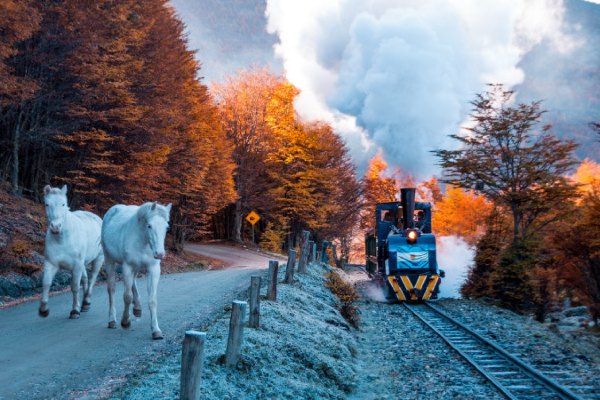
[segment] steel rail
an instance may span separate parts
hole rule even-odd
[[[421,304],[430,310],[434,311],[437,315],[450,322],[460,330],[464,331],[474,338],[480,343],[501,355],[503,359],[516,366],[526,375],[535,381],[543,387],[550,390],[560,398],[566,400],[582,400],[568,389],[537,371],[530,365],[507,352],[499,346],[475,332],[462,323],[456,320],[444,312],[428,303]],[[431,329],[462,357],[468,362],[483,376],[491,383],[507,398],[513,400],[520,399],[490,373],[485,370],[478,362],[454,344],[451,339],[438,329],[411,305],[404,303],[403,304],[408,310]]]

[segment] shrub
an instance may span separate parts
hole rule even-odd
[[[326,277],[327,281],[325,286],[328,288],[337,296],[341,303],[338,308],[342,316],[354,327],[358,327],[359,321],[359,310],[355,303],[360,298],[355,288],[350,284],[343,280],[339,274],[332,270]]]

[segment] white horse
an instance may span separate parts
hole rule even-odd
[[[109,319],[108,328],[116,329],[116,311],[114,301],[116,267],[121,264],[124,284],[124,309],[121,321],[122,328],[129,328],[131,324],[129,317],[129,306],[133,300],[133,314],[137,317],[141,317],[142,311],[138,292],[135,281],[135,277],[139,271],[145,269],[147,273],[147,286],[151,319],[152,339],[157,340],[163,338],[157,320],[157,290],[160,274],[160,260],[165,256],[164,242],[169,220],[171,205],[163,206],[154,202],[136,206],[116,205],[109,209],[104,218],[102,229],[102,241],[106,262],[106,269],[108,273]]]
[[[85,211],[70,211],[67,202],[67,189],[66,185],[59,189],[47,185],[44,189],[44,200],[48,226],[45,241],[45,258],[43,276],[43,292],[39,309],[39,315],[46,318],[49,314],[48,301],[49,290],[55,275],[59,268],[65,269],[72,272],[71,286],[73,297],[73,303],[69,318],[76,319],[80,317],[80,311],[89,311],[92,291],[99,271],[104,260],[100,239],[102,219],[95,214]],[[80,308],[79,296],[80,282],[83,286],[84,298]],[[89,283],[86,268],[88,264],[92,264],[92,274]]]

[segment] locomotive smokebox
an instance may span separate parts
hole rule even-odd
[[[410,229],[414,228],[414,218],[415,202],[415,198],[416,188],[401,188],[401,199],[402,209],[403,225],[403,229]]]

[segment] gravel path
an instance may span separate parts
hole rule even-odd
[[[121,329],[111,330],[106,328],[108,304],[105,286],[99,286],[94,291],[91,310],[76,320],[68,320],[72,297],[70,291],[49,298],[50,316],[44,319],[37,316],[38,302],[29,302],[0,310],[0,399],[44,399],[87,398],[94,399],[102,396],[131,377],[141,373],[150,365],[165,356],[179,350],[182,333],[192,325],[212,322],[222,311],[224,305],[230,302],[239,292],[247,287],[251,275],[264,270],[270,257],[227,246],[230,261],[238,255],[246,267],[233,267],[216,271],[206,271],[162,276],[158,291],[158,318],[165,337],[164,341],[152,341],[146,297],[145,280],[139,284],[143,307],[143,316],[139,319],[134,318],[130,330]],[[122,283],[117,283],[117,312],[122,312]]]

